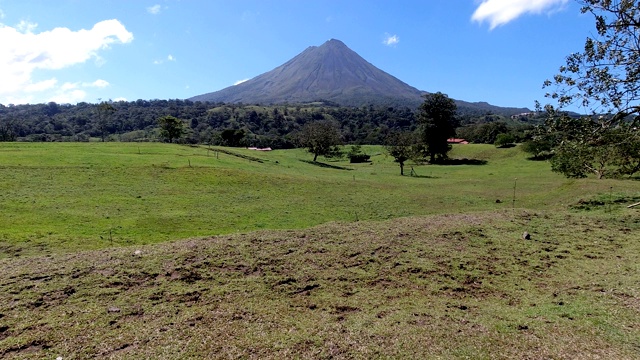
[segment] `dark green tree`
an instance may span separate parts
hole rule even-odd
[[[178,139],[185,134],[185,125],[183,121],[175,117],[171,116],[162,116],[157,121],[160,128],[160,136],[162,137],[170,143],[172,143],[174,139]]]
[[[225,129],[220,133],[220,137],[222,141],[222,145],[232,147],[239,147],[245,145],[245,140],[246,134],[244,130],[240,129]]]
[[[4,117],[0,117],[0,142],[6,142],[15,141],[17,136],[15,129],[14,121],[10,120],[3,116]]]
[[[525,152],[530,154],[532,160],[542,160],[550,158],[552,155],[553,147],[556,145],[552,138],[543,136],[539,136],[527,141],[523,143],[521,149]]]
[[[423,141],[426,148],[426,155],[429,156],[431,163],[447,159],[447,154],[451,147],[446,140],[455,136],[455,128],[457,127],[456,114],[456,103],[446,95],[439,92],[437,93],[431,93],[424,96],[425,100],[420,106],[418,118],[423,127]]]
[[[301,147],[306,148],[310,153],[314,154],[313,162],[317,161],[317,156],[333,157],[342,155],[339,145],[342,143],[340,133],[337,125],[327,120],[318,120],[316,121],[312,121],[305,124],[298,135],[298,141]]]
[[[499,148],[513,147],[515,146],[516,138],[513,134],[507,133],[500,133],[496,138],[494,145]]]
[[[393,157],[395,162],[399,163],[401,176],[404,176],[404,166],[406,161],[418,157],[420,152],[418,149],[419,147],[416,136],[412,133],[408,132],[402,132],[400,133],[394,133],[389,135],[385,148],[388,154]]]
[[[98,128],[100,132],[102,142],[104,142],[110,126],[112,122],[112,117],[116,110],[110,102],[103,101],[97,106],[98,118]]]
[[[370,157],[370,155],[366,154],[362,151],[362,149],[361,145],[352,145],[348,153],[346,154],[350,161],[350,163],[364,163],[369,161]]]

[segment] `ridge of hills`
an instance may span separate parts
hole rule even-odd
[[[405,106],[416,109],[423,101],[422,95],[428,93],[411,86],[371,64],[339,40],[332,39],[319,46],[311,46],[282,65],[242,83],[225,88],[221,90],[192,97],[188,100],[199,101],[254,104],[303,103],[322,101],[344,106],[382,105],[387,106]],[[490,112],[507,116],[530,111],[526,108],[499,107],[483,102],[470,102],[455,100],[461,113],[483,113]]]

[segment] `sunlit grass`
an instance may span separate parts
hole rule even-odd
[[[151,143],[1,143],[0,149],[0,245],[19,251],[57,251],[61,249],[87,249],[165,241],[195,236],[241,232],[262,229],[286,229],[303,228],[331,221],[379,220],[417,215],[470,212],[511,208],[564,209],[584,197],[607,193],[613,185],[617,194],[634,194],[637,184],[633,181],[568,180],[550,172],[548,163],[528,161],[518,148],[503,149],[482,145],[455,146],[451,157],[485,160],[487,165],[412,165],[416,177],[400,176],[398,167],[381,147],[365,146],[364,150],[373,156],[370,164],[349,164],[347,160],[325,162],[348,170],[318,167],[300,160],[309,160],[312,156],[301,149],[259,152],[242,149],[226,149],[225,153],[204,147],[192,147]],[[232,154],[261,159],[255,162]]]

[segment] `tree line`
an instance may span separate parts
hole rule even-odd
[[[184,121],[184,133],[176,140],[188,143],[207,143],[231,146],[250,146],[280,148],[290,148],[296,146],[296,135],[306,123],[322,120],[334,122],[338,126],[342,142],[349,144],[384,144],[391,134],[400,131],[415,131],[419,125],[416,110],[406,107],[401,108],[368,106],[356,107],[343,107],[320,102],[312,104],[257,105],[210,103],[176,99],[170,100],[104,101],[98,104],[80,103],[73,105],[55,103],[24,105],[0,105],[0,141],[88,141],[95,138],[101,141],[157,141],[163,139],[158,120],[168,115]],[[472,142],[481,143],[494,143],[496,134],[475,136],[475,129],[482,129],[483,124],[496,123],[496,129],[502,132],[517,132],[517,124],[508,124],[509,119],[503,115],[468,113],[458,110],[456,116],[458,123]]]

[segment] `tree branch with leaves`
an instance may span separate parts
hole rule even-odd
[[[637,150],[640,146],[640,1],[624,0],[581,0],[581,13],[590,13],[594,16],[596,31],[595,35],[586,39],[583,51],[569,55],[564,66],[560,67],[559,72],[552,80],[545,80],[544,87],[555,87],[555,91],[548,92],[546,96],[557,101],[557,107],[545,106],[550,118],[545,125],[547,133],[555,132],[557,140],[553,152],[552,169],[570,177],[584,177],[589,173],[595,174],[598,178],[618,176],[622,174],[631,175],[639,170],[634,164],[640,163],[640,155]],[[570,119],[561,111],[570,106],[581,106],[589,114],[581,119]]]

